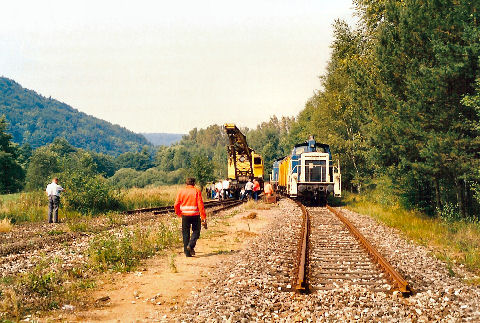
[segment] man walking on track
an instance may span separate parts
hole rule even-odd
[[[58,223],[58,210],[60,202],[60,192],[64,191],[64,189],[59,185],[58,184],[58,178],[53,178],[52,183],[48,184],[46,189],[46,193],[48,197],[48,219],[49,223]]]
[[[203,201],[200,190],[195,187],[195,178],[187,178],[186,183],[187,186],[178,192],[174,206],[176,214],[182,217],[182,231],[184,248],[184,252],[187,257],[192,257],[195,253],[194,249],[197,241],[200,237],[201,225],[202,223],[205,229],[207,228],[206,215]],[[190,227],[192,231],[190,235]]]

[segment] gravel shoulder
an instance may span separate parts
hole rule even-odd
[[[93,322],[135,322],[168,321],[182,313],[185,306],[185,301],[201,292],[204,287],[211,277],[211,273],[219,270],[225,260],[233,257],[248,244],[250,240],[258,236],[265,226],[269,225],[275,210],[243,210],[239,208],[226,211],[209,219],[209,230],[202,230],[201,237],[197,244],[195,257],[188,258],[184,256],[182,247],[146,260],[136,272],[110,276],[93,294],[91,298],[95,300],[108,298],[108,300],[97,302],[87,310],[73,313],[59,313],[55,318],[70,321]],[[254,218],[249,218],[252,214],[255,213]]]

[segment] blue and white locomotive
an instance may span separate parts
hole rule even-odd
[[[341,196],[341,176],[339,162],[336,166],[333,163],[329,145],[317,143],[312,135],[307,142],[295,145],[290,155],[273,163],[273,168],[270,180],[276,189],[291,197],[295,197],[318,204],[325,204],[328,195],[333,193],[336,196]]]

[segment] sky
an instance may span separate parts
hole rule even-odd
[[[34,1],[2,1],[0,13],[0,75],[13,79],[24,87],[66,103],[83,112],[138,132],[186,133],[194,127],[204,128],[212,124],[235,123],[240,126],[252,128],[273,116],[296,116],[303,108],[306,102],[320,87],[319,77],[325,70],[330,54],[334,19],[343,19],[354,25],[352,0],[260,0],[252,1],[208,0],[148,1],[50,0]]]

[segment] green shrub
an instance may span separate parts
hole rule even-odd
[[[180,235],[171,227],[161,223],[152,228],[144,229],[138,229],[131,231],[126,229],[118,236],[107,234],[95,237],[89,247],[88,252],[90,260],[96,268],[103,271],[110,270],[121,272],[127,272],[132,270],[137,266],[141,259],[149,257],[159,250],[164,249],[177,243],[180,241]]]
[[[37,299],[37,306],[44,310],[49,309],[58,308],[59,302],[64,291],[63,285],[66,278],[64,274],[57,270],[57,264],[52,264],[46,259],[41,259],[36,263],[38,264],[28,272],[22,275],[16,285],[21,295],[27,295],[31,298]]]
[[[185,178],[185,170],[181,169],[169,172],[164,171],[156,168],[151,168],[144,171],[139,171],[129,168],[123,168],[119,170],[111,177],[107,180],[115,187],[120,188],[134,188],[132,187],[143,188],[149,186],[157,186],[173,184],[183,183]]]
[[[95,214],[111,210],[119,209],[120,205],[118,192],[113,189],[106,179],[99,175],[94,176],[80,172],[69,172],[67,176],[64,176],[64,186],[66,190],[62,197],[63,202],[66,208],[77,211],[83,214]]]

